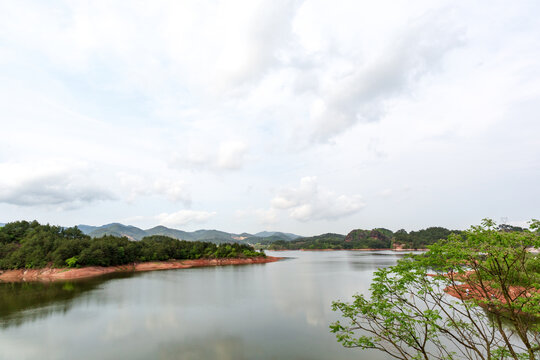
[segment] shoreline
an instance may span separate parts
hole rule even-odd
[[[274,262],[284,259],[280,257],[265,256],[265,257],[233,258],[207,259],[185,260],[155,261],[151,262],[134,263],[122,265],[105,267],[97,266],[91,266],[79,268],[52,268],[30,269],[4,270],[0,270],[0,283],[5,282],[49,281],[73,280],[90,278],[118,272],[139,272],[176,269],[182,269],[198,267],[237,265],[260,264]]]
[[[426,251],[429,249],[389,249],[391,248],[384,249],[369,248],[365,249],[283,249],[275,250],[265,249],[268,251],[322,251],[389,251],[400,252],[421,251]]]
[[[475,300],[477,305],[488,311],[495,313],[499,313],[509,310],[503,307],[509,303],[501,291],[489,285],[489,283],[484,283],[484,288],[479,288],[473,283],[468,282],[469,278],[475,272],[469,271],[462,274],[457,274],[453,275],[449,274],[442,275],[456,281],[460,284],[453,283],[445,287],[443,290],[446,294],[462,301],[469,300]],[[533,288],[527,288],[517,285],[508,285],[508,294],[511,303],[518,300],[519,298],[527,300],[531,298],[535,293],[540,291]],[[426,274],[431,277],[437,276],[437,274]],[[539,314],[536,318],[540,318]]]

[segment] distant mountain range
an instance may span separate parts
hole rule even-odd
[[[294,234],[290,233],[276,232],[263,231],[255,234],[254,235],[254,236],[263,238],[275,236],[280,237],[285,237],[290,239],[293,240],[301,237],[301,236]]]
[[[299,235],[288,233],[265,231],[254,234],[245,233],[237,234],[214,230],[200,230],[189,232],[170,228],[163,226],[158,226],[145,230],[141,229],[137,227],[118,223],[113,223],[101,226],[78,225],[77,227],[84,233],[92,237],[100,237],[105,235],[124,236],[132,240],[140,240],[146,236],[157,235],[161,235],[168,236],[173,238],[191,241],[204,241],[217,243],[228,242],[256,243],[262,240],[279,240],[290,241],[301,237]]]

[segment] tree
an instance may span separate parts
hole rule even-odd
[[[131,241],[127,238],[108,235],[92,239],[77,228],[64,228],[57,226],[41,225],[36,221],[31,222],[21,221],[7,224],[0,228],[0,269],[42,268],[48,266],[62,267],[67,266],[113,266],[132,263],[138,261],[144,261],[193,259],[219,257],[240,257],[245,256],[245,251],[249,252],[251,256],[265,256],[264,253],[257,253],[252,246],[245,244],[221,244],[217,254],[217,245],[209,242],[177,240],[166,236],[156,235],[143,238],[140,242]]]
[[[338,301],[333,303],[333,310],[341,312],[347,322],[344,326],[340,321],[333,323],[331,329],[343,346],[380,350],[397,359],[530,359],[540,359],[540,257],[529,250],[540,248],[540,222],[533,220],[529,230],[518,232],[498,231],[493,222],[487,219],[480,225],[459,234],[453,234],[431,246],[428,252],[401,260],[396,266],[377,270],[371,286],[371,298],[356,294],[352,303]]]
[[[65,262],[67,266],[71,268],[71,267],[75,267],[77,263],[77,257],[73,256],[75,257],[68,258]]]

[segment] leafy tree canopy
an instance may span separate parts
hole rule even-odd
[[[533,220],[529,230],[514,232],[503,229],[499,230],[494,222],[487,219],[479,226],[474,226],[460,234],[452,234],[446,239],[431,245],[426,253],[406,258],[393,267],[377,270],[371,286],[371,296],[355,295],[352,303],[337,301],[333,303],[333,309],[341,313],[345,322],[339,321],[331,325],[331,329],[344,346],[382,351],[397,359],[527,359],[532,360],[540,358],[540,257],[533,251],[540,248],[540,222]]]

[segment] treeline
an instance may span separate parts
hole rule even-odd
[[[63,228],[58,226],[42,225],[37,222],[18,221],[7,224],[0,228],[0,269],[41,268],[48,266],[58,267],[93,266],[111,266],[127,264],[137,262],[211,258],[252,257],[265,256],[263,252],[256,252],[252,246],[244,244],[216,244],[207,242],[179,240],[159,235],[145,237],[140,241],[131,241],[124,237],[108,236],[93,239],[82,233],[77,227]]]
[[[280,240],[272,242],[263,242],[256,245],[255,248],[263,248],[271,250],[288,250],[311,249],[343,249],[345,236],[338,234],[329,233],[311,237],[304,237],[290,241]]]
[[[292,241],[285,241],[281,240],[273,242],[262,242],[256,245],[256,247],[270,250],[327,249],[345,250],[350,249],[423,249],[441,239],[445,239],[452,233],[462,233],[458,230],[451,230],[440,227],[431,227],[423,230],[408,232],[402,229],[395,232],[384,228],[378,228],[370,230],[357,229],[353,230],[346,235],[334,234],[330,233],[311,237],[300,238]]]
[[[350,248],[359,249],[387,249],[391,248],[393,243],[392,238],[393,234],[390,230],[382,228],[375,229],[369,230],[364,230],[360,229],[352,230],[346,237],[344,241],[348,246],[353,246]]]
[[[431,245],[441,239],[446,239],[451,233],[459,234],[463,232],[459,230],[451,230],[441,227],[429,227],[429,228],[417,231],[412,231],[408,233],[402,229],[394,233],[393,237],[394,243],[403,245],[403,248],[407,249],[411,249],[426,248],[426,246]]]

